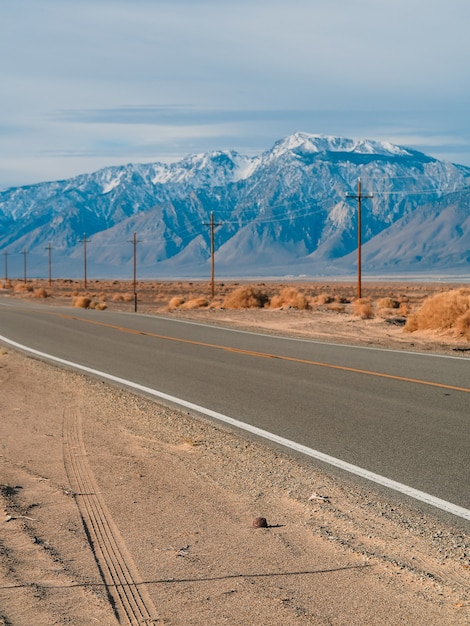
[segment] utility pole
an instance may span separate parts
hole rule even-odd
[[[46,248],[48,251],[48,283],[50,287],[52,284],[52,269],[51,256],[52,246],[50,242]]]
[[[362,214],[361,216],[362,208],[361,203],[362,199],[371,198],[373,197],[373,194],[362,194],[361,187],[361,180],[359,177],[358,182],[358,187],[357,194],[353,194],[347,193],[345,197],[350,198],[357,199],[358,203],[357,228],[358,232],[358,275],[357,279],[358,283],[357,290],[357,296],[359,300],[362,296],[362,227]]]
[[[215,227],[221,226],[223,223],[214,223],[214,215],[211,211],[211,221],[208,223],[203,223],[204,226],[210,226],[211,230],[211,297],[213,298],[215,294],[215,285],[214,281],[215,273],[215,265],[214,260],[215,254],[214,235]]]
[[[8,251],[4,251],[4,255],[5,259],[4,258],[5,276],[5,282],[9,281],[8,280]]]
[[[24,283],[28,282],[27,281],[27,269],[26,271],[27,265],[26,259],[27,255],[27,250],[25,247],[22,252],[22,253],[24,257]]]
[[[134,312],[137,312],[137,270],[136,272],[137,266],[137,243],[141,243],[137,238],[136,234],[134,231],[133,240],[129,242],[133,244],[133,279],[134,301]]]
[[[84,239],[79,241],[84,244],[84,288],[86,291],[87,287],[87,242],[91,241],[86,239],[88,238],[87,237],[85,232],[84,235]]]

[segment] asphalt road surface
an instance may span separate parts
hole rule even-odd
[[[135,383],[221,414],[303,446],[448,502],[470,514],[470,359],[338,345],[308,340],[282,338],[151,316],[44,306],[0,298],[0,343],[9,340],[60,359]]]

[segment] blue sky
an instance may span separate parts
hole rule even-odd
[[[470,166],[470,37],[470,3],[466,0],[184,0],[17,0],[2,3],[0,26],[0,188],[65,178],[111,165],[133,162],[173,161],[193,153],[219,149],[234,149],[246,154],[257,154],[271,147],[275,141],[296,131],[389,141],[423,151],[438,158]]]

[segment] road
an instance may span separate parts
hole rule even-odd
[[[248,425],[409,487],[467,510],[470,520],[470,427],[470,359],[463,357],[451,357],[337,345],[305,340],[276,337],[151,316],[44,306],[0,298],[0,342],[8,340],[72,363],[117,377],[234,419]]]

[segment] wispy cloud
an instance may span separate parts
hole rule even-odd
[[[214,108],[205,109],[197,106],[189,106],[143,105],[141,106],[124,106],[111,108],[95,109],[67,110],[60,112],[57,116],[58,120],[80,123],[99,124],[145,124],[168,125],[201,125],[241,122],[265,122],[282,121],[294,116],[298,119],[309,118],[313,114],[309,111],[264,110],[253,110]]]
[[[197,151],[230,148],[252,154],[269,148],[275,140],[296,131],[390,140],[419,149],[428,147],[434,157],[451,152],[470,166],[470,85],[466,77],[470,60],[468,33],[470,6],[467,0],[429,0],[425,4],[406,0],[329,0],[268,0],[225,2],[218,0],[83,0],[79,3],[60,0],[16,0],[3,5],[0,36],[2,98],[0,104],[0,185],[7,177],[29,181],[49,170],[48,179],[70,173],[73,162],[78,171],[88,171],[94,165],[142,159],[169,160]]]

